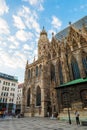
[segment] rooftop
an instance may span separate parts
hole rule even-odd
[[[86,16],[76,22],[72,24],[72,25],[78,29],[81,29],[84,23],[86,27],[87,25],[87,16]],[[67,36],[69,31],[69,26],[67,27],[66,28],[55,35],[56,39],[61,40],[62,38]]]
[[[56,87],[56,89],[60,87],[65,87],[74,85],[78,84],[87,83],[87,78],[79,78],[81,79],[77,79],[66,83],[61,85],[58,87]]]
[[[14,76],[13,76],[6,74],[0,72],[0,78],[6,79],[9,80],[16,81],[17,82],[18,81],[18,77]]]

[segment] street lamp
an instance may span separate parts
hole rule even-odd
[[[70,99],[69,94],[69,92],[68,91],[66,97],[67,95],[67,100],[68,110],[68,114],[69,124],[71,124],[71,120],[69,107],[69,102],[70,104],[69,97]]]
[[[68,106],[68,112],[69,124],[71,124],[71,120],[69,108],[69,103]]]

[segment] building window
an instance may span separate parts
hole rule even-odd
[[[39,68],[39,75],[41,75],[42,67],[42,65],[40,65]]]
[[[36,66],[36,76],[38,76],[38,66]]]
[[[72,59],[71,64],[72,71],[73,77],[73,79],[79,79],[80,77],[80,73],[77,61],[74,59]]]
[[[51,68],[51,81],[56,81],[55,71],[55,67],[52,63]]]
[[[41,106],[41,90],[39,86],[38,85],[36,92],[36,106]]]
[[[30,79],[30,70],[28,70],[28,79]]]
[[[86,77],[87,75],[87,56],[86,56],[82,58],[82,62],[84,67]]]
[[[58,71],[60,82],[60,84],[63,84],[63,78],[62,69],[61,62],[59,62],[58,67]]]
[[[27,92],[27,105],[29,108],[30,104],[30,87]]]

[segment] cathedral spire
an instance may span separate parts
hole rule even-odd
[[[40,37],[42,35],[46,35],[47,37],[47,32],[45,30],[44,25],[43,28],[40,34]]]
[[[26,63],[26,69],[28,66],[28,59]]]

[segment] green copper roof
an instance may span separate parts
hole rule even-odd
[[[66,83],[59,86],[60,87],[71,86],[72,85],[79,84],[87,82],[87,78],[80,78],[82,79],[77,79]],[[57,86],[57,88],[58,88],[58,87]]]

